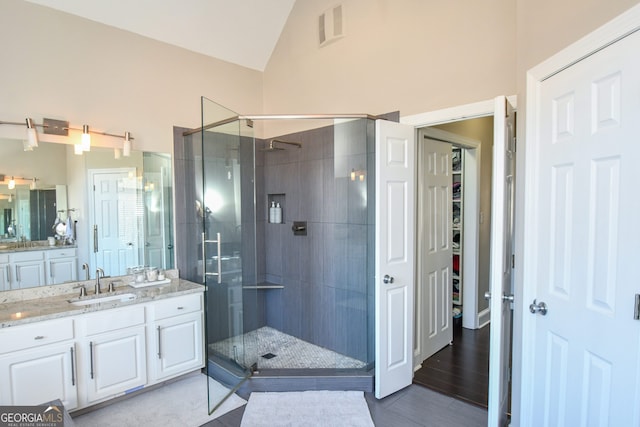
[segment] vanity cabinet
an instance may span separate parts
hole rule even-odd
[[[176,298],[158,301],[150,305],[150,316],[153,320],[149,327],[150,347],[154,349],[148,352],[148,363],[151,379],[155,381],[164,380],[198,368],[204,366],[203,327],[203,295],[199,293],[186,295]]]
[[[147,382],[146,367],[145,334],[145,305],[136,305],[131,307],[110,310],[82,316],[79,320],[80,331],[83,337],[82,344],[82,375],[86,382],[87,403],[92,404],[110,397],[144,386]]]
[[[0,330],[0,398],[0,405],[36,405],[59,398],[69,411],[78,407],[78,399],[76,365],[76,343],[74,339],[73,318],[64,318]]]
[[[68,410],[80,409],[204,367],[203,300],[203,294],[199,292],[89,313],[4,328],[0,328],[0,405],[35,405],[59,398]]]
[[[77,249],[73,248],[69,248],[67,249],[58,249],[45,251],[46,257],[47,273],[47,284],[52,285],[77,280],[77,273],[78,269],[77,265],[78,261],[77,254]]]

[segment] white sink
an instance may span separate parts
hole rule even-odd
[[[70,300],[69,301],[70,304],[78,306],[83,306],[103,303],[110,302],[121,302],[132,301],[137,299],[137,295],[133,293],[123,293],[125,294],[120,294],[104,296],[100,296],[86,299]]]

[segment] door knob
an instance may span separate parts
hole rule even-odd
[[[491,292],[488,291],[484,293],[484,297],[486,300],[490,300],[491,298]]]
[[[547,305],[543,302],[537,303],[537,299],[534,299],[533,303],[529,306],[530,312],[533,314],[539,313],[544,316],[545,315],[546,315],[548,310]]]
[[[383,279],[383,282],[386,284],[392,284],[394,282],[394,278],[392,276],[386,275],[385,275]]]
[[[512,294],[503,294],[502,296],[502,300],[504,301],[513,302],[514,300],[514,295]]]

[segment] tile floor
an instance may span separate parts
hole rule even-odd
[[[367,366],[364,362],[307,342],[269,327],[263,327],[247,333],[242,337],[234,337],[210,345],[210,349],[234,360],[234,345],[237,353],[240,348],[245,349],[245,360],[249,362],[248,367],[257,361],[258,369],[302,369],[325,368],[337,368],[341,369],[352,368],[358,369]],[[267,358],[261,356],[269,354],[276,356]]]
[[[418,385],[412,385],[382,400],[378,400],[370,393],[364,393],[374,424],[378,427],[462,427],[487,426],[487,411],[476,406],[443,395]],[[240,427],[244,410],[244,406],[205,424],[204,427]]]

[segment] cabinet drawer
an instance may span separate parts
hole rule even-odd
[[[42,250],[35,251],[29,251],[14,253],[11,254],[10,258],[12,262],[35,261],[44,260],[44,254]]]
[[[68,248],[70,249],[62,249],[52,250],[46,251],[46,255],[48,259],[66,258],[71,257],[76,257],[77,255],[77,249],[73,248]]]
[[[7,353],[71,339],[74,339],[73,323],[73,319],[67,318],[62,319],[57,319],[25,325],[0,329],[0,353]]]
[[[105,332],[121,329],[143,324],[145,323],[145,316],[144,305],[141,304],[130,307],[121,309],[112,309],[97,313],[82,316],[81,320],[84,326],[84,331],[87,336],[98,334]]]
[[[9,263],[9,254],[0,254],[0,263]]]
[[[183,314],[202,310],[202,294],[198,293],[196,294],[190,294],[178,297],[161,300],[154,304],[155,312],[155,319],[161,319]]]

